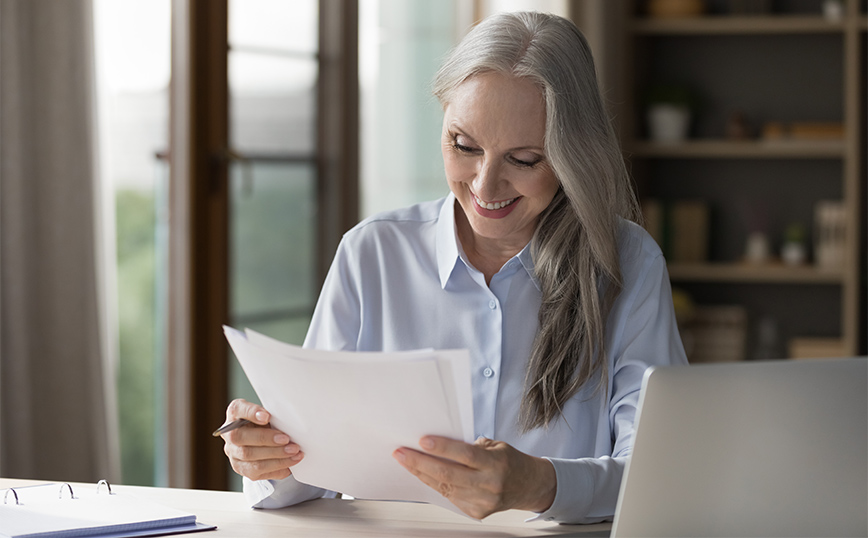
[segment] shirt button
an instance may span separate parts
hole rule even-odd
[[[493,376],[494,375],[494,371],[491,368],[487,367],[483,370],[483,375],[487,378],[489,378]]]
[[[494,310],[495,308],[496,310],[497,305],[496,301],[492,299],[491,301],[490,299],[489,305],[490,309]]]

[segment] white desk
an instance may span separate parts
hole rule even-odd
[[[112,485],[113,490],[147,498],[159,503],[196,514],[198,521],[218,526],[218,530],[190,535],[201,538],[262,538],[295,536],[310,537],[436,537],[452,536],[462,537],[599,536],[609,536],[611,524],[579,526],[575,525],[560,525],[542,521],[524,523],[532,514],[527,512],[511,511],[494,514],[480,523],[432,505],[411,503],[329,499],[321,499],[278,510],[256,510],[248,508],[241,493]],[[36,484],[41,482],[15,479],[0,479],[0,489]]]

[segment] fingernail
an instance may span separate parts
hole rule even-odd
[[[268,415],[265,411],[260,411],[255,414],[256,419],[261,422],[266,423],[268,420]]]
[[[277,444],[281,445],[285,445],[290,442],[290,438],[288,435],[284,434],[276,434],[274,437],[274,442]]]
[[[295,461],[300,461],[303,457],[303,453],[299,453],[295,455],[291,457],[290,456],[290,460]]]
[[[289,444],[284,447],[284,451],[288,454],[296,454],[299,450],[299,449],[298,445],[293,444]]]
[[[434,440],[428,437],[423,437],[420,441],[420,446],[425,449],[430,449],[434,448]]]
[[[393,452],[393,457],[398,461],[403,463],[404,462],[406,458],[405,454],[401,451],[399,450],[395,450],[397,451]]]

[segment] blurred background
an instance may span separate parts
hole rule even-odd
[[[428,86],[441,58],[479,20],[501,10],[553,11],[576,22],[594,49],[599,81],[642,203],[646,226],[666,254],[682,337],[691,362],[782,359],[866,355],[866,72],[868,13],[865,0],[155,0],[0,0],[0,454],[0,476],[89,481],[107,477],[128,484],[228,489],[241,488],[211,431],[222,423],[225,405],[236,396],[256,400],[222,335],[221,324],[251,329],[300,345],[340,234],[369,214],[447,195],[439,147],[441,111]]]

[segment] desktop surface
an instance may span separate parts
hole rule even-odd
[[[609,537],[611,524],[583,525],[564,525],[543,521],[525,522],[533,513],[514,510],[495,514],[479,522],[433,505],[417,503],[332,499],[320,499],[277,510],[257,510],[249,508],[241,493],[137,486],[112,486],[113,491],[126,493],[196,514],[198,522],[217,526],[217,530],[190,536],[222,538],[255,536],[259,538],[294,536],[339,538],[360,536],[373,537],[485,537],[527,537],[542,536]],[[0,479],[0,490],[45,482],[13,479]]]

